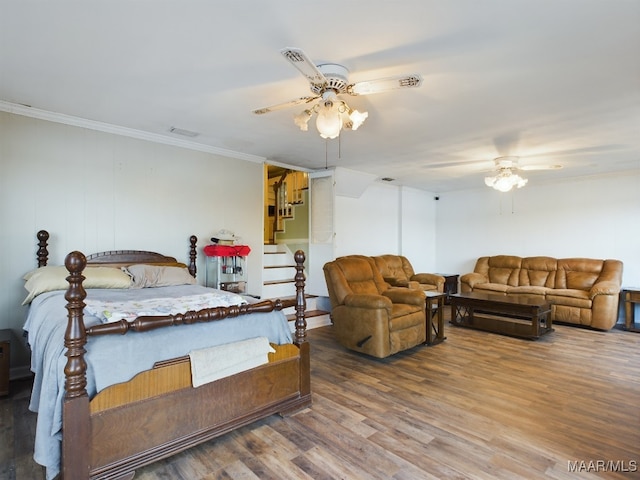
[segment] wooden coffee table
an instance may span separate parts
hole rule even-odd
[[[541,336],[553,331],[550,315],[551,305],[545,300],[522,295],[503,295],[472,292],[450,295],[451,313],[451,325],[467,327],[507,335],[530,339],[537,339]]]

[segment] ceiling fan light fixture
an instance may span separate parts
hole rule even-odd
[[[308,123],[312,115],[312,111],[307,109],[302,112],[294,116],[294,123],[299,127],[301,131],[308,131]]]
[[[513,173],[510,168],[501,168],[501,169],[496,176],[489,177],[485,177],[485,184],[501,192],[505,193],[509,191],[514,187],[521,188],[529,181],[517,174]]]
[[[368,112],[360,112],[357,110],[350,110],[349,117],[351,124],[351,129],[355,131],[361,126],[368,117]]]
[[[306,109],[302,112],[294,116],[294,123],[303,131],[308,131],[308,123],[313,113],[317,113],[316,122],[316,127],[322,138],[335,139],[343,128],[357,130],[362,124],[368,116],[368,112],[361,112],[351,109],[343,100],[339,99],[335,91],[330,90],[323,93],[322,98],[311,109]]]
[[[322,138],[334,139],[339,135],[343,125],[342,116],[338,105],[331,101],[325,100],[324,104],[319,107],[316,122],[316,127]]]
[[[293,66],[307,79],[313,96],[300,97],[291,101],[263,108],[253,110],[254,114],[260,115],[303,103],[308,105],[314,102],[313,106],[294,116],[294,123],[303,131],[308,131],[308,123],[313,113],[317,115],[316,126],[322,138],[337,138],[343,128],[357,130],[363,123],[368,116],[368,112],[361,112],[351,109],[343,100],[338,98],[339,94],[358,96],[384,92],[390,90],[419,87],[422,83],[422,77],[418,74],[406,74],[349,84],[349,71],[345,66],[334,63],[315,64],[301,48],[289,47],[279,50],[286,60]]]

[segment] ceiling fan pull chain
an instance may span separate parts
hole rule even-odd
[[[328,139],[325,139],[325,170],[329,169],[328,168]]]

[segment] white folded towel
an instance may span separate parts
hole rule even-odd
[[[268,352],[274,353],[275,351],[271,346],[267,337],[258,337],[250,339],[191,351],[189,354],[191,363],[192,380],[193,386],[197,387],[216,380],[268,363]]]

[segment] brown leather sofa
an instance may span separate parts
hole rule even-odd
[[[443,292],[445,283],[445,278],[439,275],[427,273],[420,273],[416,274],[413,267],[407,258],[399,255],[386,254],[372,257],[384,280],[392,286],[405,287],[427,291]]]
[[[480,257],[477,261],[473,272],[460,276],[461,288],[462,293],[474,291],[488,293],[510,295],[518,294],[546,298],[551,304],[551,321],[586,326],[601,330],[610,330],[617,323],[619,294],[621,289],[623,265],[619,260],[603,260],[580,258],[524,257],[500,255]]]
[[[426,341],[426,327],[425,298],[423,291],[404,288],[391,287],[385,282],[371,257],[355,255],[338,258],[325,264],[323,268],[332,309],[331,314],[335,336],[340,344],[352,350],[380,358],[384,358],[406,349],[411,348]]]

